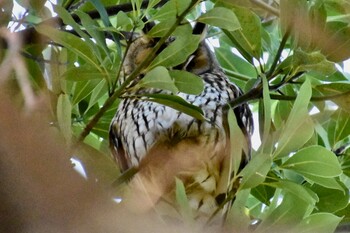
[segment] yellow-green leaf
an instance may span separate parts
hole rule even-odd
[[[342,174],[341,166],[340,166],[339,162],[334,153],[321,146],[310,146],[299,151],[282,164],[281,168],[292,170],[301,174],[316,176],[327,178],[337,177]]]
[[[199,17],[197,21],[207,24],[225,29],[232,31],[239,29],[241,27],[239,22],[236,16],[233,11],[227,8],[221,7],[215,7]]]
[[[203,91],[204,85],[203,80],[198,76],[186,71],[180,70],[173,70],[169,71],[170,76],[174,79],[176,87],[180,90],[178,91],[189,94],[198,95]]]
[[[164,90],[168,90],[175,94],[176,92],[177,94],[178,90],[176,86],[174,81],[169,74],[168,70],[165,67],[159,66],[153,69],[146,74],[144,78],[142,78],[138,84],[140,87],[155,88],[161,89]]]

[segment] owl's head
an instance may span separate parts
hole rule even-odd
[[[204,73],[209,72],[219,67],[215,57],[213,53],[205,41],[206,29],[206,25],[202,23],[196,23],[192,31],[193,35],[202,35],[202,40],[199,45],[196,51],[189,56],[187,58],[185,62],[175,67],[170,67],[168,68],[183,70],[199,75]],[[127,75],[131,74],[142,62],[150,53],[152,49],[157,43],[159,40],[159,38],[153,38],[147,35],[147,33],[150,27],[147,27],[147,30],[144,30],[142,34],[135,38],[130,44],[125,58],[124,65],[124,74]],[[159,53],[176,40],[176,37],[170,37],[158,51]]]
[[[198,75],[212,71],[219,68],[218,62],[217,61],[212,51],[208,45],[205,40],[207,32],[207,26],[204,24],[199,22],[195,24],[195,25],[192,32],[194,35],[201,35],[202,39],[196,51],[190,56],[189,56],[185,64],[180,65],[183,69],[187,71],[195,74]]]

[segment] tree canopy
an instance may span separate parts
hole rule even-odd
[[[45,125],[63,138],[68,151],[66,160],[70,157],[81,163],[89,181],[96,181],[107,190],[113,189],[113,195],[118,196],[125,182],[110,154],[108,146],[108,128],[119,103],[119,98],[128,86],[142,71],[146,74],[140,85],[169,90],[173,92],[197,93],[202,87],[196,76],[185,72],[176,74],[171,68],[183,63],[198,46],[199,38],[191,33],[193,22],[201,22],[208,25],[207,41],[211,46],[222,68],[230,79],[244,91],[244,95],[230,103],[233,107],[248,102],[256,116],[255,131],[259,132],[253,140],[257,141],[250,163],[236,176],[242,178],[239,188],[230,198],[235,200],[223,224],[235,232],[246,232],[250,229],[256,232],[278,232],[282,230],[289,232],[334,232],[337,227],[345,226],[350,223],[349,189],[350,163],[350,75],[346,72],[350,53],[350,3],[346,0],[214,0],[209,1],[191,0],[131,0],[59,0],[55,1],[17,0],[0,2],[0,69],[1,75],[0,86],[11,98],[12,103],[18,107],[21,114],[34,114],[37,104],[43,100],[47,103]],[[155,24],[147,34],[160,39],[148,57],[127,77],[123,77],[123,59],[134,33],[141,33],[150,22]],[[202,120],[202,110],[172,95],[151,95],[142,97],[172,107]],[[178,202],[175,208],[181,215],[179,220],[188,223],[191,216],[187,211],[186,196],[179,181],[177,187]],[[180,38],[158,54],[157,51],[170,35]],[[18,5],[25,9],[18,15]],[[232,165],[238,164],[232,155]],[[231,131],[233,122],[230,118]]]

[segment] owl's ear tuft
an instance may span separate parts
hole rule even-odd
[[[202,41],[206,38],[207,34],[207,25],[203,23],[199,22],[196,22],[196,23],[193,28],[192,33],[194,35],[200,35],[201,37],[201,41]]]
[[[148,34],[151,29],[155,26],[155,23],[153,21],[149,21],[147,17],[143,17],[142,20],[144,24],[144,26],[142,30],[142,31],[144,34]]]
[[[196,22],[196,24],[195,24],[193,29],[192,32],[195,35],[201,35],[206,33],[207,26],[206,25],[206,24],[200,22]]]

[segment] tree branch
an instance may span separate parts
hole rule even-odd
[[[248,92],[234,99],[233,101],[229,102],[229,106],[228,107],[234,108],[242,104],[246,103],[251,100],[256,99],[261,97],[262,93],[262,86],[260,83],[259,85],[253,88]]]
[[[319,96],[315,96],[311,97],[310,101],[315,101],[313,102],[322,101],[330,100],[334,99],[349,95],[350,95],[350,91],[347,91],[345,92],[332,95]],[[270,98],[276,100],[294,101],[297,97],[298,96],[288,96],[284,95],[270,94]]]

